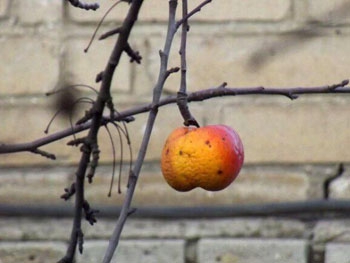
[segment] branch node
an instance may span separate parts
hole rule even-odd
[[[348,80],[344,80],[340,83],[329,86],[328,90],[329,89],[331,91],[333,91],[337,89],[337,88],[344,87],[349,84],[349,80],[347,79]]]
[[[131,216],[133,214],[137,211],[137,208],[130,208],[127,214],[127,216]]]
[[[61,198],[65,200],[65,201],[69,200],[69,198],[75,194],[76,190],[75,183],[71,183],[73,184],[69,187],[71,188],[65,188],[64,190],[65,192],[62,196],[61,194]]]
[[[94,111],[92,107],[90,110],[85,111],[85,115],[75,123],[78,125],[82,124],[88,121],[92,118],[95,111]]]
[[[84,235],[81,229],[79,229],[81,228],[77,229],[77,233],[75,234],[77,234],[78,242],[78,249],[80,254],[84,253],[83,252],[84,236]]]
[[[174,68],[170,68],[170,69],[166,71],[165,75],[165,79],[166,78],[170,77],[168,76],[174,73],[176,73],[181,69],[178,67],[172,67]]]
[[[96,215],[98,212],[99,214],[99,210],[93,209],[92,210],[87,200],[84,200],[83,207],[83,208],[85,215],[85,219],[92,225],[97,222]]]
[[[135,62],[139,64],[141,63],[142,57],[139,53],[138,51],[134,51],[129,44],[130,43],[127,43],[124,49],[124,50],[128,55],[130,57],[130,61],[131,63],[135,61]]]
[[[121,28],[119,26],[118,28],[111,30],[101,35],[98,40],[103,40],[109,37],[120,33],[121,32]]]
[[[102,81],[103,77],[104,71],[102,71],[96,75],[95,82],[97,83],[101,81]]]
[[[96,169],[98,165],[98,163],[100,156],[99,157],[100,151],[97,143],[95,143],[91,146],[92,152],[92,160],[90,165],[90,169],[87,175],[88,181],[90,183],[92,183],[92,180],[94,176]]]
[[[68,146],[74,146],[78,147],[77,146],[86,142],[86,137],[81,137],[83,138],[77,138],[72,140],[68,142],[67,143]]]

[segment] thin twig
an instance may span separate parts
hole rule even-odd
[[[188,94],[188,102],[192,102],[203,101],[217,97],[232,96],[266,95],[277,96],[284,96],[293,100],[301,95],[322,94],[350,94],[350,87],[346,87],[348,84],[348,80],[345,80],[340,83],[332,85],[328,85],[316,87],[303,87],[285,88],[251,87],[242,88],[228,87],[225,85],[221,85],[218,87],[211,88],[194,92]],[[91,127],[92,123],[91,121],[78,125],[51,134],[36,140],[27,143],[7,144],[0,144],[0,154],[4,154],[29,151],[47,145],[51,143],[65,138],[88,129]],[[139,105],[123,111],[119,112],[112,119],[108,116],[102,117],[101,126],[112,121],[122,121],[138,114],[149,112],[154,107],[155,106],[151,103],[149,104]],[[177,95],[172,95],[160,100],[157,107],[161,107],[178,102],[177,101]]]
[[[89,49],[92,44],[93,40],[94,40],[97,33],[103,22],[107,16],[112,10],[115,7],[120,3],[122,2],[120,1],[118,1],[115,3],[108,9],[99,22],[90,40],[87,46],[84,50],[85,53],[87,53]]]
[[[188,19],[184,19],[182,25],[181,39],[180,52],[179,50],[181,61],[181,76],[179,92],[177,94],[177,104],[180,112],[184,120],[184,125],[187,126],[193,125],[199,127],[198,123],[191,113],[188,106],[187,93],[187,64],[186,59],[187,37],[187,33],[189,29]],[[182,16],[183,18],[187,17],[188,13],[188,5],[187,0],[182,0]]]
[[[206,0],[201,3],[195,8],[180,20],[176,23],[176,28],[180,27],[180,26],[183,22],[188,20],[191,17],[198,12],[200,12],[202,7],[203,7],[213,1],[211,0]]]

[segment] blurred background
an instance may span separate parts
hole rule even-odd
[[[232,185],[220,192],[207,192],[199,188],[187,193],[178,193],[167,185],[160,172],[159,160],[163,144],[168,134],[183,122],[175,105],[161,106],[132,205],[139,210],[127,222],[118,254],[120,262],[154,262],[209,263],[213,262],[276,263],[348,263],[350,259],[350,221],[346,220],[350,207],[346,202],[350,195],[350,175],[348,171],[350,158],[350,138],[349,95],[304,95],[294,101],[282,96],[243,96],[219,98],[189,104],[193,114],[201,125],[222,123],[232,126],[241,136],[245,149],[245,164],[238,178]],[[270,87],[274,88],[315,87],[335,84],[349,78],[348,58],[350,53],[350,1],[342,0],[233,0],[211,2],[191,19],[187,52],[188,92],[216,87],[226,81],[229,87]],[[69,93],[45,94],[71,85],[82,84],[98,89],[95,78],[104,68],[117,37],[93,42],[88,52],[84,52],[100,20],[115,1],[105,0],[97,1],[101,7],[96,11],[86,11],[74,8],[62,0],[0,0],[0,143],[28,142],[46,136],[44,132],[56,112],[63,108],[48,129],[49,134],[66,129],[84,113],[90,103],[74,103],[81,97],[94,99],[96,94],[88,88],[70,88]],[[53,161],[28,153],[0,155],[0,262],[52,262],[64,254],[72,219],[72,201],[65,202],[59,197],[73,181],[80,155],[79,148],[65,146],[69,137],[42,148],[56,155],[57,160]],[[141,66],[131,62],[124,55],[113,80],[113,101],[118,111],[149,103],[159,70],[159,50],[163,48],[167,27],[168,1],[149,0],[144,3],[138,22],[131,35],[130,45],[142,55]],[[107,132],[102,129],[99,138],[101,158],[93,184],[87,186],[86,194],[91,206],[102,211],[96,226],[84,225],[86,238],[84,254],[77,257],[77,262],[100,262],[125,193],[130,155],[125,139],[122,154],[117,130],[111,129],[118,166],[123,154],[121,186],[122,194],[118,194],[116,179],[112,196],[107,198],[113,167],[112,145]],[[138,114],[128,126],[133,156],[137,155],[148,114]],[[122,2],[109,12],[96,37],[119,26],[127,12],[128,4]],[[176,94],[179,87],[179,74],[172,74],[164,88],[164,97]],[[173,44],[169,67],[179,66],[179,35]],[[191,10],[202,1],[192,0],[189,4]],[[178,19],[182,11],[179,2]]]

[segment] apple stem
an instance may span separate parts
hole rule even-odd
[[[181,37],[181,45],[179,50],[181,61],[181,78],[179,91],[177,94],[177,104],[180,112],[184,120],[184,126],[194,126],[199,127],[198,123],[191,113],[188,106],[188,96],[186,91],[187,89],[186,75],[187,71],[186,54],[187,32],[189,31],[189,27],[188,20],[184,18],[188,17],[188,5],[187,0],[182,0],[182,15],[183,19]]]

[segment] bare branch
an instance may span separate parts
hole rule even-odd
[[[202,101],[217,97],[232,96],[264,95],[279,96],[284,96],[290,99],[296,99],[299,95],[322,94],[350,94],[350,87],[346,87],[348,84],[348,80],[345,80],[340,83],[336,84],[317,87],[303,87],[285,88],[251,87],[245,87],[239,88],[231,87],[226,87],[226,83],[221,84],[219,87],[211,88],[194,92],[188,94],[188,102]],[[88,129],[92,126],[91,121],[85,123],[80,125],[76,125],[71,128],[65,129],[36,140],[31,142],[14,144],[0,144],[0,154],[4,154],[29,151],[30,153],[34,149],[51,143]],[[122,121],[129,122],[134,120],[133,116],[139,114],[149,112],[154,105],[152,103],[136,106],[114,115],[113,120],[108,116],[103,117],[101,124],[101,126],[113,121]],[[160,107],[177,102],[177,95],[171,95],[161,100],[156,106]]]

